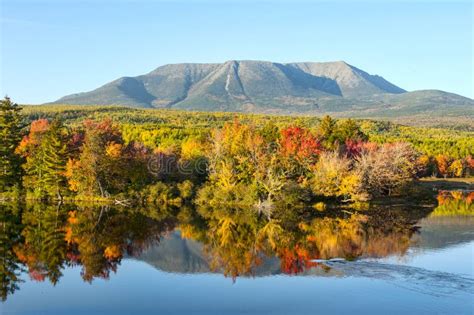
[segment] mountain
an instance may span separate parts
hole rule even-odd
[[[474,100],[454,94],[436,90],[429,90],[408,92],[377,75],[372,75],[342,61],[330,62],[277,63],[264,61],[228,61],[220,64],[174,64],[162,66],[147,74],[135,77],[122,77],[92,91],[70,95],[53,102],[57,104],[116,105],[145,108],[168,108],[209,111],[232,111],[278,113],[360,113],[364,116],[412,114],[451,111],[473,114],[474,108]]]
[[[397,94],[406,92],[406,91],[385,80],[384,78],[376,75],[372,75],[346,63],[341,61],[342,62],[332,62],[318,63],[314,62],[296,63],[290,64],[291,66],[301,70],[314,76],[329,78],[336,81],[342,92],[342,96],[350,98],[385,93],[390,93]]]

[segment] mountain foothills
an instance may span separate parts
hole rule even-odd
[[[54,103],[59,104],[102,105],[119,105],[143,108],[168,108],[188,110],[275,113],[287,114],[302,113],[309,114],[328,113],[338,116],[373,117],[391,117],[418,114],[433,116],[474,116],[474,100],[462,96],[437,90],[424,90],[408,92],[377,75],[371,75],[364,71],[342,61],[325,62],[278,63],[262,61],[228,61],[224,63],[203,64],[191,63],[164,65],[147,74],[134,77],[122,77],[90,92],[74,94],[61,98]]]

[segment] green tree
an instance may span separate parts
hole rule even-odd
[[[367,140],[367,136],[362,132],[358,124],[355,120],[351,119],[346,119],[348,120],[341,120],[337,125],[337,129],[335,132],[335,138],[342,144],[346,142],[348,140]]]
[[[24,181],[24,185],[28,192],[33,193],[33,197],[43,199],[55,197],[62,200],[62,193],[65,189],[65,171],[67,159],[67,133],[61,122],[56,118],[51,124],[45,119],[35,120],[31,125],[29,135],[24,138],[17,150],[26,158],[26,162],[23,166],[25,172]]]
[[[44,151],[42,148],[43,138],[49,128],[49,123],[47,119],[39,119],[32,122],[30,126],[28,135],[24,137],[16,151],[24,157],[26,161],[22,166],[24,170],[23,184],[28,194],[27,196],[31,198],[30,193],[32,193],[34,198],[43,198],[43,189],[41,182],[44,172]]]
[[[21,168],[22,158],[14,151],[22,139],[21,130],[21,114],[20,116],[21,107],[11,101],[9,97],[6,97],[0,101],[0,192],[4,192],[16,186],[17,187],[21,186]]]
[[[321,139],[324,145],[329,148],[332,148],[336,140],[337,140],[336,136],[336,121],[328,115],[324,116],[320,123],[318,127],[317,133]]]
[[[56,119],[50,124],[50,127],[43,140],[40,149],[44,151],[43,158],[43,164],[44,172],[42,180],[42,185],[45,192],[50,196],[56,195],[58,199],[62,199],[62,192],[66,186],[66,181],[65,172],[67,160],[67,147],[66,142],[67,133],[63,125],[60,120]]]

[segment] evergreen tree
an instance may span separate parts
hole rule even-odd
[[[30,126],[29,134],[24,137],[17,149],[18,152],[26,159],[26,163],[22,165],[24,171],[23,184],[28,193],[33,193],[33,198],[41,198],[45,197],[43,186],[41,182],[44,174],[45,164],[44,165],[45,153],[43,149],[43,139],[46,135],[50,127],[48,120],[44,119],[40,119],[32,122]]]
[[[22,158],[14,152],[21,140],[21,114],[20,116],[21,107],[11,101],[9,97],[6,97],[0,101],[0,192],[6,191],[16,186],[21,186],[21,166]]]
[[[62,200],[62,192],[66,186],[66,179],[65,174],[67,159],[66,131],[64,127],[60,121],[56,119],[51,123],[44,119],[33,121],[31,125],[29,136],[25,137],[17,151],[26,156],[26,162],[23,166],[25,171],[24,182],[24,186],[28,191],[33,193],[33,198],[46,198],[57,197]]]
[[[336,133],[335,131],[337,142],[338,140],[340,144],[344,144],[347,140],[361,140],[365,141],[367,140],[367,136],[361,131],[359,126],[355,120],[351,119],[346,119],[348,120],[343,120],[338,123]]]
[[[328,148],[332,148],[336,140],[336,121],[328,115],[327,115],[322,118],[322,119],[318,128],[318,132],[317,133],[318,135],[321,139],[324,145]]]
[[[51,124],[49,129],[44,138],[41,145],[43,169],[43,175],[41,182],[42,187],[48,196],[56,196],[60,199],[62,199],[62,191],[66,185],[66,179],[65,174],[67,159],[67,147],[65,139],[66,135],[64,125],[56,118]]]

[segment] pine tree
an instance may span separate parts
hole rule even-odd
[[[65,131],[64,127],[60,121],[56,119],[52,122],[48,131],[43,139],[41,146],[42,156],[43,172],[41,180],[41,186],[48,196],[57,196],[59,200],[63,198],[61,192],[66,186],[66,181],[65,174],[67,159],[67,147],[65,139]]]
[[[24,137],[17,149],[17,151],[25,158],[26,162],[22,166],[24,170],[23,185],[28,193],[33,193],[33,198],[42,198],[46,196],[41,181],[43,177],[45,164],[44,165],[45,154],[43,147],[43,140],[50,127],[48,120],[44,119],[40,119],[32,122],[30,126],[30,130],[28,135]]]
[[[17,151],[21,153],[26,158],[26,162],[23,166],[25,171],[24,182],[24,186],[28,191],[33,193],[34,198],[39,198],[41,199],[55,197],[62,200],[62,191],[66,189],[66,179],[65,174],[67,159],[66,131],[64,127],[60,121],[56,119],[51,123],[44,119],[34,121],[31,125],[30,133],[22,142]]]
[[[336,121],[329,116],[327,115],[322,118],[322,119],[318,128],[318,132],[317,132],[319,136],[322,140],[324,144],[327,148],[332,148],[336,140]]]
[[[21,186],[21,166],[22,158],[14,152],[21,140],[21,114],[20,116],[21,107],[11,101],[9,97],[6,97],[0,101],[0,192],[6,191],[16,186]]]

